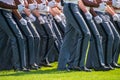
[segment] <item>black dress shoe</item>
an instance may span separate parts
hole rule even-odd
[[[65,71],[70,72],[70,69],[68,68],[64,68],[62,69],[56,69],[59,71]]]
[[[114,68],[109,64],[107,65],[105,65],[111,69],[109,70],[114,70]]]
[[[34,64],[29,66],[30,70],[38,70],[38,65]]]
[[[120,68],[120,65],[116,64],[117,63],[112,63],[111,66],[115,68]]]
[[[74,67],[70,67],[67,69],[78,71],[82,70],[79,68],[81,67],[76,67],[78,66]]]
[[[17,72],[22,71],[21,68],[14,68],[14,71]]]
[[[100,66],[102,67],[97,67],[93,69],[96,71],[109,71],[110,69],[111,68],[104,66]]]
[[[41,66],[48,67],[54,67],[50,64],[42,63],[38,64]]]
[[[21,70],[25,72],[29,72],[31,70],[24,67],[21,69]]]
[[[91,71],[91,70],[86,67],[80,67],[80,71],[92,72]]]

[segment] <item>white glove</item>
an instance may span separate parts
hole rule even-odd
[[[23,18],[22,18],[19,20],[22,25],[27,25],[27,21]]]
[[[21,12],[25,9],[25,6],[23,4],[19,4],[18,7],[18,11]]]
[[[62,13],[61,12],[59,16],[62,17],[60,18],[64,20],[65,19],[65,15]]]
[[[106,3],[102,2],[101,4],[100,2],[98,9],[101,11],[105,11],[106,7]]]
[[[40,22],[40,24],[44,24],[45,22],[42,16],[38,17],[38,19]]]
[[[31,22],[32,22],[36,21],[36,17],[35,17],[31,14],[28,16]]]
[[[102,23],[102,18],[98,17],[100,16],[95,16],[97,17],[94,17],[94,19],[98,25],[99,24]]]
[[[120,8],[120,0],[112,0],[112,6],[117,7],[115,8]]]
[[[55,17],[54,15],[54,18],[57,22],[61,22],[62,21],[61,16],[60,18],[57,14]]]
[[[92,16],[90,12],[88,10],[85,14],[86,18],[89,20],[93,19],[92,18]]]
[[[50,7],[54,7],[56,5],[56,1],[55,0],[51,0],[53,1],[48,2],[48,6]]]
[[[28,8],[32,11],[33,10],[37,8],[37,6],[34,2],[33,4],[29,4]]]
[[[42,2],[42,3],[46,4],[46,0],[41,0]]]
[[[120,21],[119,15],[117,14],[115,14],[112,16],[113,20],[114,21]]]
[[[45,5],[47,4],[42,3],[40,4],[38,4],[38,8],[40,12],[49,12],[50,10],[51,9],[47,6]]]

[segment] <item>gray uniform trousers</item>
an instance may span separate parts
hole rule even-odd
[[[28,26],[29,25],[22,25],[19,21],[16,16],[14,16],[15,20],[17,23],[23,34],[23,36],[24,34],[27,41],[28,57],[28,65],[31,66],[29,65],[34,65],[35,63],[35,58],[34,45],[34,38],[31,31],[30,30]],[[21,59],[22,59],[22,58],[21,57]]]
[[[86,18],[83,12],[81,12],[83,16],[84,17],[87,24],[88,24],[88,28],[89,28],[92,35],[90,36],[92,36],[90,42],[90,47],[88,55],[87,59],[88,57],[86,64],[87,67],[94,67],[92,68],[103,66],[105,65],[104,58],[103,48],[102,43],[102,38],[99,33],[97,29],[97,26],[96,26],[94,21],[92,20],[90,20],[86,19]],[[91,66],[88,65],[92,64],[91,65]]]
[[[119,56],[120,52],[120,45],[119,41],[120,29],[120,22],[116,21],[113,21],[113,20],[112,16],[109,17],[112,19],[110,19],[113,24],[115,28],[114,30],[116,34],[116,36],[114,33],[114,35],[116,39],[116,41],[114,41],[114,45],[116,44],[116,48],[115,50],[115,46],[114,48],[113,55],[113,63],[117,63],[118,61]],[[118,36],[118,34],[119,34],[119,35]]]
[[[83,16],[79,13],[78,6],[76,4],[70,3],[66,3],[65,2],[63,11],[66,17],[66,28],[64,40],[61,48],[60,51],[58,62],[58,69],[65,69],[66,67],[66,65],[69,59],[71,51],[70,53],[70,51],[72,47],[71,45],[74,45],[70,43],[72,43],[71,38],[72,37],[74,38],[74,34],[73,36],[71,35],[76,31],[77,33],[78,31],[79,36],[78,36],[79,38],[77,40],[77,45],[76,49],[74,53],[75,58],[74,62],[74,66],[80,66],[80,67],[84,66],[85,58],[88,45],[88,42],[90,38],[90,32],[82,17]],[[75,31],[74,30],[72,32],[72,28],[75,29]],[[84,37],[83,35],[84,33]]]
[[[10,28],[10,27],[7,23],[4,17],[2,11],[3,13],[3,10],[0,10],[0,29],[1,29],[6,33],[8,37],[8,41],[10,42],[10,46],[12,50],[12,56],[11,60],[12,58],[12,63],[15,69],[16,68],[20,68],[20,63],[19,56],[20,58],[19,54],[20,56],[17,42],[17,39],[14,35]],[[7,14],[7,12],[10,13],[8,11],[5,11]]]
[[[20,58],[21,66],[21,67],[25,67],[26,65],[25,51],[25,48],[23,36],[19,28],[18,27],[18,26],[14,20],[12,16],[12,13],[8,11],[1,10],[1,11],[4,16],[5,20],[8,24],[9,26],[8,31],[10,27],[10,29],[11,29],[17,40],[18,41],[16,41],[12,35],[11,33],[11,38],[12,36],[15,42],[18,42],[18,45],[19,49],[18,47],[20,57],[19,55]],[[13,56],[14,56],[14,61],[16,61],[18,57],[15,55],[16,54],[17,54],[16,52]],[[17,46],[14,50],[16,49],[17,51]],[[9,32],[8,34],[10,34]],[[7,30],[7,29],[6,28],[6,30]],[[13,44],[13,43],[12,42],[12,44]],[[15,44],[15,43],[14,42],[14,44]],[[21,58],[22,58],[22,59],[21,60]]]
[[[55,20],[54,20],[52,15],[49,15],[49,16],[48,20],[51,26],[53,26],[53,30],[57,37],[58,43],[59,41],[59,45],[60,47],[63,41],[62,36],[59,30],[57,24],[56,26]]]
[[[65,30],[66,24],[62,21],[58,22],[54,19],[56,23],[61,34],[62,38],[64,38]]]
[[[44,60],[45,62],[45,56],[47,52],[47,47],[49,38],[44,28],[43,29],[44,25],[45,24],[40,24],[40,22],[37,18],[36,16],[36,21],[34,22],[32,22],[35,27],[36,27],[37,31],[39,34],[41,38],[40,45],[40,50],[39,55],[40,57],[39,62],[39,66]]]
[[[112,62],[115,62],[115,56],[118,55],[119,48],[120,42],[120,35],[119,34],[112,23],[113,22],[110,22],[112,31],[113,31],[114,37],[114,41],[112,54]]]
[[[57,41],[57,36],[55,34],[53,30],[53,26],[51,26],[48,20],[49,20],[48,15],[45,15],[41,14],[41,15],[45,21],[46,22],[42,25],[45,27],[43,27],[47,34],[48,38],[47,52],[44,57],[45,61],[46,59],[47,64],[49,64],[48,57],[51,52],[55,46],[59,47],[57,46],[59,45],[55,45],[56,39]],[[56,49],[57,49],[57,48],[56,47]]]
[[[116,58],[113,56],[117,55],[117,53],[119,49],[120,41],[120,36],[112,22],[110,21],[110,17],[107,13],[106,16],[107,19],[108,17],[108,21],[112,30],[114,37],[113,47],[112,52],[112,62],[116,61],[115,60],[114,58]]]
[[[77,48],[76,49],[75,60],[74,63],[75,61],[74,65],[75,66],[84,67],[85,65],[85,60],[87,52],[89,40],[90,40],[91,35],[87,25],[84,20],[81,14],[80,12],[79,14],[79,10],[77,5],[75,4],[69,4],[69,8],[71,13],[75,20],[77,24],[78,25],[73,24],[71,20],[71,23],[75,26],[79,25],[78,26],[76,29],[80,32],[77,32],[80,34],[78,40]],[[82,32],[82,36],[81,34]]]
[[[27,23],[28,27],[30,30],[33,36],[34,40],[34,47],[35,61],[38,65],[39,63],[39,59],[40,45],[40,37],[35,27],[32,23],[27,17],[25,14],[22,14],[22,17],[27,20]]]
[[[104,52],[105,64],[107,65],[112,63],[112,52],[114,40],[114,35],[112,30],[111,27],[110,23],[108,22],[108,18],[106,17],[104,12],[95,12],[102,18],[103,22],[100,24],[106,35],[105,37],[104,33],[102,37],[103,37],[103,41],[102,39],[103,43],[103,50],[106,50]],[[97,25],[97,24],[96,23],[96,25]],[[101,32],[101,34],[102,34],[102,33]],[[105,40],[104,41],[104,39],[105,39]]]
[[[61,45],[63,41],[62,37],[58,28],[58,27],[53,19],[53,16],[50,14],[47,16],[48,22],[49,22],[52,32],[56,36],[56,40],[55,40],[55,46],[51,46],[53,48],[49,51],[49,58],[50,56],[55,56],[51,58],[51,60],[58,59],[58,55],[61,47]],[[50,58],[49,59],[50,59]]]
[[[72,35],[75,37],[71,37],[72,42],[71,47],[72,45],[72,49],[68,50],[70,51],[70,56],[68,62],[68,68],[74,68],[75,67],[74,63],[76,56],[75,58],[75,53],[77,46],[75,46],[79,43],[77,41],[79,38],[79,33],[76,31],[75,30],[72,26],[74,33]]]

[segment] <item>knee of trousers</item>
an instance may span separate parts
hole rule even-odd
[[[92,33],[88,32],[84,34],[84,38],[87,38],[89,41],[91,37],[91,34]]]
[[[108,41],[109,39],[112,43],[114,40],[114,35],[113,34],[109,34],[108,37]]]

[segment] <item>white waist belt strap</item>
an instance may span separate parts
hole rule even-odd
[[[3,8],[0,7],[1,10],[11,11],[12,13],[12,10],[11,9],[7,9]]]

